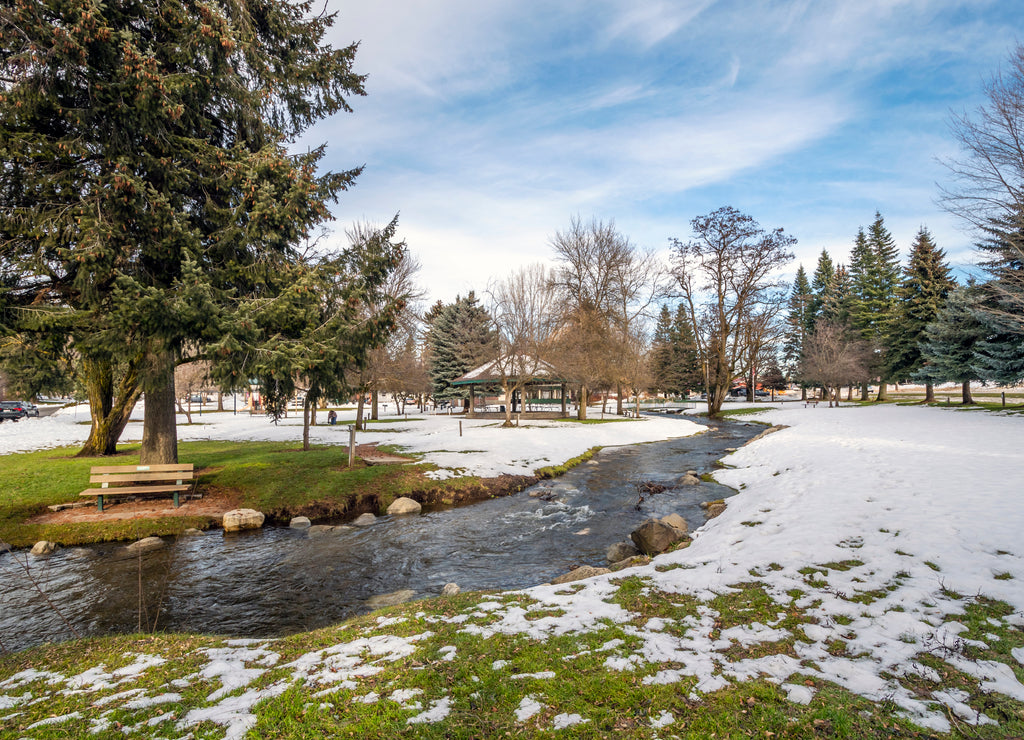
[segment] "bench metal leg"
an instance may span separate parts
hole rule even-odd
[[[98,512],[103,512],[103,498],[104,498],[102,494],[101,494],[97,496]]]
[[[179,492],[174,490],[173,495],[173,499],[174,507],[177,508],[179,507]]]

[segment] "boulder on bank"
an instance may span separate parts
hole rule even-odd
[[[624,541],[612,544],[606,551],[606,558],[609,563],[616,563],[626,559],[640,554],[640,551],[630,543]]]
[[[387,514],[392,515],[416,514],[421,512],[422,508],[420,503],[408,497],[400,497],[391,503],[387,510]]]
[[[612,564],[609,567],[611,571],[616,572],[626,568],[650,564],[650,557],[640,554],[635,555]]]
[[[687,486],[698,485],[703,481],[694,473],[688,472],[678,480],[677,479],[676,486]]]
[[[125,548],[126,552],[133,554],[159,549],[164,547],[165,543],[160,537],[154,536],[150,536],[129,544]]]
[[[374,514],[368,512],[361,515],[352,522],[353,525],[362,527],[371,525],[375,523],[377,518]]]
[[[671,513],[661,518],[661,521],[679,530],[684,534],[688,534],[688,525],[685,519],[676,513]]]
[[[612,571],[607,568],[599,568],[585,565],[574,569],[569,572],[551,580],[551,584],[556,585],[571,582],[588,578],[609,573]]]
[[[415,596],[415,592],[411,589],[401,589],[396,591],[371,597],[365,602],[366,606],[374,609],[397,605],[412,600]]]
[[[341,527],[334,525],[313,525],[308,528],[307,536],[313,538],[327,534],[341,528]]]
[[[305,529],[312,526],[312,522],[308,517],[302,516],[296,516],[291,519],[289,525],[290,528],[301,529]]]
[[[254,529],[258,529],[262,527],[265,520],[264,513],[250,509],[237,509],[224,513],[222,523],[223,529],[227,532]]]
[[[726,508],[726,502],[722,499],[710,501],[701,503],[701,507],[705,509],[705,513],[708,519],[715,518],[724,512]]]
[[[31,549],[30,553],[35,556],[45,556],[53,553],[57,548],[57,543],[50,541],[38,541]]]
[[[440,595],[448,597],[458,595],[461,591],[460,587],[455,583],[449,583],[444,586]]]
[[[630,536],[635,545],[642,553],[651,556],[664,552],[670,547],[678,542],[690,539],[685,531],[681,531],[675,527],[661,520],[649,519],[632,532]]]

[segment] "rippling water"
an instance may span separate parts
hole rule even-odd
[[[714,461],[761,430],[757,425],[717,421],[708,433],[676,440],[606,450],[555,481],[547,481],[519,494],[460,507],[428,511],[419,516],[385,517],[367,528],[344,527],[312,538],[307,531],[273,527],[230,535],[217,530],[168,542],[167,548],[136,556],[113,544],[61,549],[48,558],[34,558],[23,552],[0,555],[0,647],[7,650],[73,637],[65,619],[83,636],[150,629],[228,634],[235,636],[275,636],[324,626],[368,610],[367,598],[399,589],[412,589],[419,596],[437,595],[446,583],[455,582],[464,590],[521,588],[545,582],[579,564],[603,565],[607,546],[624,539],[643,520],[677,511],[695,528],[705,521],[700,502],[730,495],[732,490],[713,484],[684,487],[647,497],[638,510],[635,481],[646,480],[670,484],[688,470],[711,471]]]

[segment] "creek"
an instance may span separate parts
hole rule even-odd
[[[382,517],[370,527],[343,527],[312,537],[308,531],[281,527],[229,534],[216,529],[201,535],[166,538],[166,548],[129,556],[122,543],[60,549],[49,557],[34,558],[24,551],[0,554],[0,649],[8,651],[72,637],[68,623],[82,636],[156,629],[250,637],[278,636],[322,627],[370,610],[368,598],[402,589],[412,589],[418,598],[438,595],[446,583],[456,582],[462,590],[515,589],[543,583],[581,564],[604,566],[607,546],[625,539],[644,520],[674,512],[684,516],[692,530],[706,521],[700,503],[733,495],[732,489],[713,483],[669,489],[639,501],[635,483],[643,480],[670,486],[688,470],[711,472],[717,460],[763,430],[764,426],[718,420],[703,434],[661,442],[608,449],[557,479],[543,482],[518,494],[453,508],[434,508],[417,516]]]

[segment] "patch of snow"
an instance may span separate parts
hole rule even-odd
[[[542,710],[544,705],[539,702],[531,695],[526,695],[520,702],[515,712],[516,722],[524,722],[534,716]]]
[[[552,722],[552,729],[557,730],[565,729],[565,728],[589,722],[589,720],[584,718],[578,714],[570,714],[564,713],[555,716]]]
[[[426,711],[412,717],[407,720],[407,725],[426,723],[436,723],[446,718],[450,712],[451,708],[451,701],[449,697],[445,697],[432,703]]]

